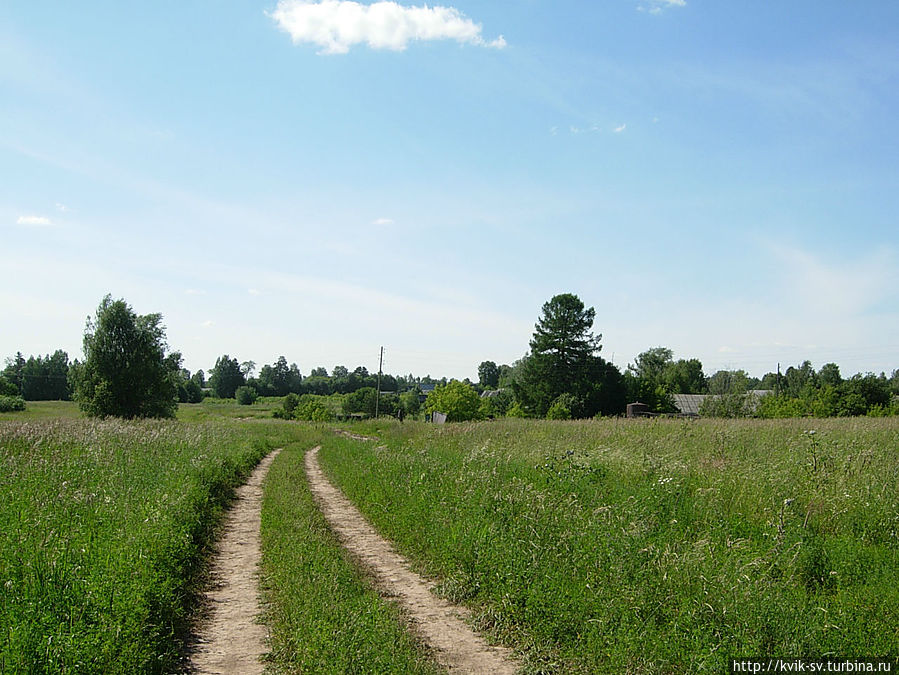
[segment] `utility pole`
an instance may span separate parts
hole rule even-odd
[[[380,389],[382,372],[383,360],[384,347],[382,346],[380,347],[379,368],[377,382],[377,390],[376,405],[375,418],[377,419],[379,415]]]
[[[779,392],[780,370],[780,364],[778,361],[777,368],[777,372],[775,384],[775,397],[779,396]]]

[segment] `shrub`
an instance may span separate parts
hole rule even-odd
[[[303,395],[293,412],[293,418],[298,420],[320,422],[332,422],[335,418],[335,413],[330,407],[319,398],[313,395]]]
[[[26,405],[24,399],[19,396],[0,395],[0,412],[12,412],[25,410]]]
[[[521,406],[519,402],[515,402],[512,406],[510,406],[506,413],[506,417],[519,418],[524,418],[529,417]]]
[[[572,417],[572,408],[577,403],[571,394],[560,394],[553,402],[547,412],[546,418],[550,420],[570,420]]]
[[[447,421],[453,422],[480,419],[480,398],[475,390],[471,386],[457,380],[452,380],[444,386],[439,385],[429,394],[426,403],[428,413],[439,412],[447,414]]]
[[[16,385],[1,374],[0,375],[0,396],[5,396],[16,397],[20,393]]]
[[[239,405],[252,405],[258,399],[258,395],[255,389],[250,386],[245,385],[237,388],[235,392],[235,397]]]

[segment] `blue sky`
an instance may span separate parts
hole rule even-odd
[[[4,284],[0,292],[0,356],[66,351],[80,357],[84,322],[106,293],[125,298],[138,313],[162,312],[171,346],[182,351],[188,369],[210,368],[220,354],[270,364],[282,353],[305,373],[317,366],[377,367],[378,348],[385,345],[387,372],[474,378],[481,360],[510,363],[525,353],[542,304],[556,293],[573,292],[595,309],[605,357],[623,368],[649,346],[668,345],[677,357],[702,359],[706,371],[741,367],[756,375],[809,358],[816,367],[833,360],[845,373],[899,369],[899,132],[899,4],[889,1],[713,2],[709,0],[508,0],[447,2],[445,6],[390,3],[240,1],[164,3],[11,1],[0,6],[0,227]]]

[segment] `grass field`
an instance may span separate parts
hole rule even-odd
[[[285,448],[267,479],[263,512],[263,574],[273,652],[270,665],[279,672],[438,672],[423,649],[408,636],[395,608],[381,600],[332,536],[305,486],[302,453],[332,432],[324,427],[254,417],[271,414],[272,402],[240,407],[234,402],[210,400],[180,407],[177,421],[99,421],[82,419],[71,402],[33,402],[26,411],[0,418],[0,673],[163,673],[183,670],[185,632],[195,615],[208,547],[234,486],[242,482],[259,459],[276,446]]]
[[[510,420],[483,424],[434,426],[373,423],[364,428],[380,438],[370,443],[335,437],[326,440],[320,458],[326,470],[387,537],[429,574],[442,579],[442,593],[475,608],[478,626],[525,652],[532,672],[722,672],[729,657],[756,655],[836,656],[899,655],[899,457],[897,420],[850,420],[732,421],[615,421],[556,423]]]
[[[722,672],[729,656],[899,656],[899,421],[892,419],[750,421],[633,421],[547,422],[519,420],[440,426],[382,421],[354,425],[354,431],[378,437],[374,442],[337,437],[329,427],[262,419],[278,402],[243,406],[217,400],[180,408],[178,420],[130,422],[81,420],[73,403],[30,403],[27,411],[0,416],[0,672],[170,672],[181,667],[183,632],[193,614],[207,546],[232,489],[268,450],[284,446],[266,481],[263,509],[263,577],[273,649],[271,666],[278,672],[437,672],[429,657],[403,629],[402,616],[375,594],[327,528],[309,495],[302,468],[302,451],[321,442],[324,469],[417,567],[439,580],[440,593],[472,607],[478,626],[525,655],[527,672]]]
[[[148,421],[132,422],[77,419],[73,403],[35,403],[17,417],[3,416],[0,426],[0,672],[167,672],[178,666],[181,638],[192,609],[204,549],[230,493],[265,453],[290,438],[290,427],[274,423],[244,423],[223,418],[206,422]]]

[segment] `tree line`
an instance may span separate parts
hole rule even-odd
[[[525,356],[510,365],[481,361],[476,382],[370,373],[365,367],[314,367],[306,377],[283,356],[256,371],[256,364],[223,354],[208,372],[183,369],[181,353],[168,349],[161,314],[137,315],[125,301],[106,296],[86,325],[83,344],[84,360],[71,362],[64,350],[49,355],[24,357],[21,352],[8,359],[0,377],[0,406],[15,410],[21,400],[76,400],[84,411],[91,415],[130,417],[173,417],[179,403],[197,403],[207,396],[236,399],[249,405],[260,397],[285,397],[280,416],[316,420],[334,413],[318,399],[339,396],[344,415],[418,415],[423,388],[432,389],[424,406],[426,413],[445,413],[451,421],[511,416],[565,419],[621,414],[628,402],[644,402],[652,412],[673,413],[675,394],[711,394],[702,412],[709,415],[779,417],[806,415],[828,416],[899,414],[899,370],[890,375],[859,374],[843,379],[837,365],[829,362],[816,371],[809,361],[755,379],[742,370],[720,370],[706,377],[699,359],[677,359],[668,347],[653,347],[641,353],[623,372],[600,356],[602,335],[593,333],[596,312],[571,293],[556,295],[543,305]],[[759,397],[759,389],[772,393]]]

